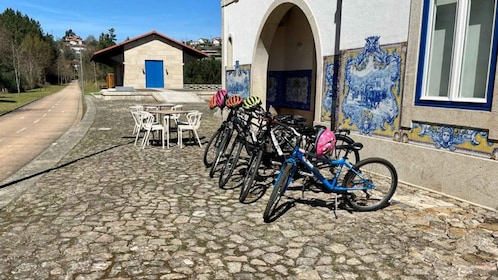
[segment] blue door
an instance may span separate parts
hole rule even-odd
[[[146,88],[164,88],[164,78],[163,61],[157,60],[146,60],[145,62],[146,84]]]

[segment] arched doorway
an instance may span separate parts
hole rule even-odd
[[[264,99],[267,107],[273,106],[279,114],[293,114],[305,116],[309,124],[313,123],[315,112],[317,60],[315,42],[313,32],[307,17],[301,8],[294,4],[288,2],[273,8],[262,27],[258,43],[253,58],[251,87],[254,93]],[[267,94],[257,94],[258,92]]]

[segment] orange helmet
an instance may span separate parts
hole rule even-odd
[[[218,106],[216,102],[216,94],[213,94],[209,100],[209,108],[212,109],[216,108]]]
[[[238,95],[231,95],[226,101],[225,105],[230,108],[235,108],[243,104],[243,98]]]

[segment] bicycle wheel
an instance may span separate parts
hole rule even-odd
[[[237,138],[232,146],[228,155],[229,155],[224,164],[222,168],[221,173],[219,179],[219,187],[222,188],[224,187],[233,173],[239,159],[240,154],[244,145],[243,139],[239,139]]]
[[[209,173],[209,177],[213,178],[221,159],[222,158],[227,147],[231,139],[233,130],[229,129],[230,128],[225,128],[222,134],[222,138],[215,154],[215,157]]]
[[[396,170],[390,162],[381,158],[369,158],[359,162],[353,166],[353,169],[348,171],[344,180],[344,186],[350,188],[365,188],[373,185],[373,189],[363,190],[352,190],[347,192],[344,196],[347,204],[356,211],[372,211],[377,210],[386,206],[391,198],[394,194],[397,187],[398,180]],[[354,172],[355,169],[357,173]]]
[[[248,164],[247,170],[244,179],[242,183],[241,190],[239,197],[239,201],[243,203],[246,199],[248,195],[253,184],[255,178],[258,173],[258,171],[261,161],[263,153],[263,151],[261,148],[257,148],[252,154]]]
[[[204,154],[203,156],[204,166],[209,167],[213,164],[216,153],[217,148],[220,144],[220,140],[221,142],[223,128],[221,127],[217,129],[217,130],[210,139],[205,148]]]
[[[336,147],[343,145],[349,145],[354,143],[355,142],[353,139],[346,135],[342,134],[337,134],[336,137]],[[348,158],[353,165],[360,161],[360,157],[359,152],[358,150],[353,150],[353,155],[349,154]],[[347,149],[343,148],[336,148],[334,151],[335,158],[338,159],[343,157],[347,151]]]
[[[271,218],[277,207],[279,201],[281,197],[284,193],[286,189],[288,183],[291,179],[291,174],[293,167],[292,163],[285,162],[277,178],[271,194],[266,206],[263,216],[264,221],[268,223],[271,221]]]

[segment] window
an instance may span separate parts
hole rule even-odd
[[[497,43],[496,28],[496,2],[489,0],[425,0],[424,5],[421,41],[416,99],[416,105],[485,110],[490,110],[495,71]]]

